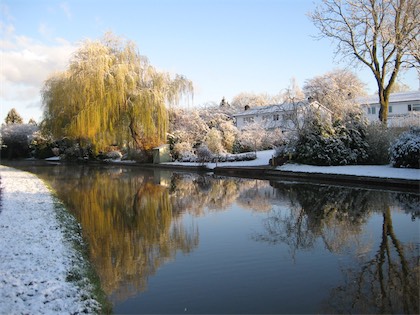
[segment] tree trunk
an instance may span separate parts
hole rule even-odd
[[[140,136],[136,130],[136,128],[134,124],[134,119],[131,119],[130,122],[129,127],[132,139],[133,139],[137,147],[137,148],[141,148],[141,145]]]
[[[383,125],[387,126],[388,115],[389,109],[389,94],[391,94],[387,91],[390,89],[384,89],[381,87],[379,87],[379,93],[378,91],[380,108],[379,113],[379,119]]]

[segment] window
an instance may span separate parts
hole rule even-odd
[[[408,104],[408,109],[409,113],[411,111],[420,111],[420,104]]]
[[[390,104],[388,109],[389,113],[392,113],[392,104],[391,106]]]
[[[244,117],[244,122],[247,123],[253,123],[254,121],[254,117]]]
[[[276,121],[278,121],[280,116],[278,115],[280,114],[274,114],[273,116],[273,120]]]
[[[369,106],[368,109],[368,114],[372,114],[372,115],[376,114],[376,107],[374,106]]]

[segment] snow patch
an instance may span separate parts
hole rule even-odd
[[[100,308],[99,303],[91,297],[91,293],[72,282],[67,281],[67,277],[74,268],[80,258],[68,240],[64,238],[62,229],[56,215],[53,197],[43,182],[34,175],[4,166],[0,166],[1,189],[0,222],[0,314],[19,314],[92,313],[97,313]]]

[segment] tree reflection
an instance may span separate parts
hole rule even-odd
[[[76,171],[57,178],[66,178],[66,181],[50,178],[53,187],[59,185],[61,189],[56,189],[60,198],[73,212],[83,227],[83,232],[89,244],[90,257],[100,277],[102,286],[105,292],[117,300],[124,299],[146,288],[148,277],[154,274],[161,264],[173,258],[178,250],[186,253],[192,251],[198,244],[198,229],[193,226],[187,230],[181,223],[178,217],[173,215],[168,188],[153,184],[153,174],[140,173],[137,177],[115,169],[103,171],[94,170],[87,168],[81,168]]]
[[[271,209],[271,205],[267,198],[272,190],[268,182],[259,180],[253,180],[237,178],[230,178],[196,174],[174,174],[172,178],[171,193],[170,191],[172,205],[175,212],[180,213],[186,212],[196,216],[202,216],[208,211],[221,211],[225,210],[235,202],[237,202],[244,207],[252,209],[254,211],[267,211]]]
[[[398,239],[393,228],[390,207],[387,207],[383,213],[383,217],[382,236],[379,248],[374,256],[370,259],[358,262],[357,266],[362,266],[360,269],[356,268],[349,268],[344,271],[346,280],[344,284],[332,290],[327,308],[327,312],[346,313],[367,313],[394,314],[398,313],[413,314],[419,314],[419,280],[420,280],[418,248],[416,249],[413,244],[402,244]]]
[[[278,183],[275,185],[279,191],[286,190],[290,201],[282,207],[276,207],[264,222],[265,233],[254,236],[256,240],[272,243],[283,243],[288,245],[293,258],[298,250],[303,250],[312,248],[318,238],[322,239],[326,247],[333,252],[340,252],[350,241],[357,242],[357,237],[360,231],[360,226],[365,220],[372,202],[372,197],[365,190],[347,190],[342,188],[323,186],[290,185]]]
[[[418,215],[419,196],[411,194],[399,194],[397,199],[392,193],[330,187],[297,185],[294,189],[279,183],[277,189],[288,189],[291,197],[289,208],[276,207],[264,223],[265,232],[255,237],[259,241],[288,244],[294,259],[297,251],[314,247],[317,240],[321,240],[327,249],[332,252],[341,252],[346,248],[358,261],[354,265],[343,270],[346,280],[344,284],[332,290],[330,297],[325,306],[326,313],[419,313],[419,288],[420,270],[418,245],[404,244],[399,241],[393,227],[391,211],[391,206],[396,208],[401,207],[406,211],[411,211],[414,220]],[[381,212],[383,220],[380,244],[375,255],[370,260],[368,252],[372,252],[373,242],[367,243],[361,234],[362,225],[373,212]]]

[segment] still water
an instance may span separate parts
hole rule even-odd
[[[420,194],[396,192],[223,177],[201,174],[139,169],[127,167],[51,166],[30,169],[49,182],[59,197],[80,222],[89,245],[91,259],[100,277],[102,286],[112,304],[114,313],[358,313],[419,313]]]

